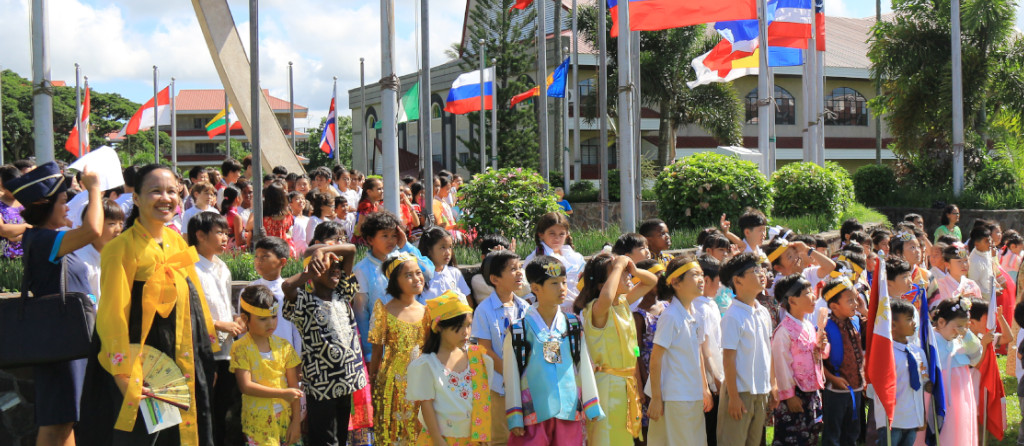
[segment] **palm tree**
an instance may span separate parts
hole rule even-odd
[[[742,137],[743,114],[739,97],[729,83],[716,83],[691,89],[685,84],[695,79],[696,75],[690,64],[693,59],[709,51],[718,41],[717,35],[709,34],[704,25],[658,31],[642,32],[640,62],[641,101],[645,105],[658,107],[659,113],[659,145],[657,165],[664,166],[672,162],[674,158],[677,130],[680,126],[694,124],[709,133],[721,145],[733,145],[739,143]],[[580,32],[593,46],[597,47],[597,7],[580,7]],[[608,37],[609,85],[617,85],[617,45],[614,39]],[[613,95],[609,95],[609,110],[614,110]],[[608,30],[611,25],[608,18]]]

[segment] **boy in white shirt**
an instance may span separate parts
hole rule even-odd
[[[122,231],[125,218],[121,207],[113,200],[105,197],[102,204],[104,219],[101,235],[92,242],[79,249],[75,252],[86,267],[88,281],[92,296],[93,303],[98,306],[98,302],[100,298],[100,253],[105,245],[119,235]],[[82,213],[84,219],[85,209]]]
[[[233,310],[231,290],[231,275],[227,265],[217,256],[226,250],[228,245],[228,224],[226,218],[215,212],[200,212],[189,221],[188,243],[195,247],[199,255],[199,260],[196,264],[196,272],[203,290],[221,348],[219,352],[213,354],[217,377],[212,390],[212,416],[218,420],[226,420],[228,410],[242,398],[233,375],[230,371],[230,353],[234,338],[245,331],[243,319]],[[223,423],[215,423],[214,440],[216,444],[224,444],[226,430]]]
[[[917,329],[915,307],[903,299],[891,299],[893,349],[896,373],[896,401],[891,428],[891,446],[911,446],[915,443],[918,429],[925,427],[925,418],[924,391],[930,389],[929,377],[927,371],[927,358],[923,350],[912,341]],[[874,412],[876,424],[878,428],[878,439],[883,444],[886,440],[886,412],[878,400],[874,398]]]
[[[188,223],[196,214],[207,211],[218,212],[214,206],[217,192],[213,185],[207,182],[201,182],[193,185],[190,191],[190,198],[192,198],[194,205],[185,210],[182,217],[183,231],[186,235],[188,232]]]
[[[284,280],[280,273],[289,259],[290,247],[282,238],[268,236],[260,238],[254,246],[254,263],[256,272],[262,277],[250,283],[250,285],[263,285],[271,290],[279,304],[283,306],[284,293],[282,287]],[[278,325],[274,334],[288,341],[301,357],[302,339],[297,329],[291,321],[283,317],[283,312],[278,313]]]

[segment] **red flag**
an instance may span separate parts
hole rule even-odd
[[[650,31],[689,26],[713,22],[737,20],[758,19],[757,8],[755,0],[731,0],[727,1],[717,0],[630,0],[629,7],[630,30],[637,31]]]
[[[536,86],[523,93],[516,95],[511,99],[510,108],[515,106],[515,105],[532,97],[539,96],[539,86]]]
[[[516,0],[516,2],[510,9],[516,9],[525,10],[531,3],[532,5],[533,0]]]
[[[815,28],[816,50],[822,52],[826,51],[825,26],[824,0],[815,0]]]
[[[865,374],[867,382],[873,385],[877,401],[881,403],[885,411],[890,425],[893,418],[896,400],[896,374],[891,325],[892,316],[885,276],[886,272],[884,260],[878,259],[872,287],[867,328],[867,347],[865,355]]]
[[[986,348],[983,356],[977,367],[980,374],[979,391],[979,408],[978,412],[979,424],[986,423],[986,428],[997,440],[1002,440],[1006,429],[1005,398],[1005,391],[1000,375],[993,344],[991,342]],[[988,408],[986,413],[984,407]]]
[[[152,98],[147,101],[132,117],[122,130],[119,132],[122,136],[135,134],[142,130],[150,129],[154,123],[154,113],[156,113],[158,118],[158,125],[170,125],[170,98],[169,87],[166,87],[158,93],[156,106],[154,108],[154,102]]]
[[[85,85],[85,94],[80,109],[80,114],[81,118],[74,126],[65,144],[65,149],[71,153],[77,158],[89,152],[89,138],[90,92],[87,82]],[[80,147],[80,132],[84,132],[84,147]]]

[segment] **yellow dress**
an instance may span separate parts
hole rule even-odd
[[[384,354],[372,388],[374,412],[374,429],[375,443],[393,445],[415,444],[422,427],[417,418],[418,408],[417,404],[406,400],[407,376],[407,369],[410,362],[418,356],[430,325],[425,312],[423,320],[417,324],[402,321],[387,311],[382,302],[376,301],[368,337],[369,342],[376,346],[383,346]]]
[[[251,337],[246,335],[233,344],[231,354],[230,371],[246,370],[250,372],[252,382],[275,389],[284,389],[288,388],[286,371],[291,368],[296,368],[301,364],[301,360],[291,345],[281,337],[271,336],[269,340],[270,345],[269,360],[265,358]],[[291,404],[282,399],[256,397],[242,394],[242,430],[246,435],[249,443],[264,446],[277,446],[285,443],[288,429],[292,419]]]
[[[607,322],[603,328],[598,328],[593,325],[591,315],[595,301],[591,301],[581,313],[582,324],[589,354],[595,370],[595,377],[600,403],[608,417],[601,420],[589,422],[587,427],[589,446],[610,446],[632,444],[634,437],[639,437],[641,418],[639,389],[636,378],[637,355],[639,351],[634,320],[625,296],[619,295],[609,310]]]

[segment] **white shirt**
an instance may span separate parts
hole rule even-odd
[[[231,276],[227,265],[215,255],[212,260],[200,255],[199,260],[196,264],[196,271],[207,302],[211,317],[217,322],[230,322],[234,320],[234,312],[231,305],[232,298],[231,291]],[[220,352],[214,354],[215,359],[220,360],[230,359],[230,353],[233,340],[230,334],[217,332],[218,339],[222,338]]]
[[[278,326],[273,335],[281,337],[290,343],[301,358],[302,351],[302,339],[297,329],[292,322],[283,316],[283,301],[284,295],[282,287],[284,279],[280,277],[273,281],[269,281],[261,278],[251,282],[250,285],[263,285],[269,288],[278,304]]]
[[[85,266],[87,273],[87,278],[91,293],[94,297],[94,304],[98,306],[100,295],[100,252],[95,249],[91,243],[79,249],[75,253]]]
[[[249,209],[238,206],[237,208],[237,212],[241,218],[243,223],[243,224],[247,224],[249,218],[252,212],[252,209]]]
[[[188,224],[192,217],[202,212],[216,212],[212,206],[209,206],[205,209],[201,209],[197,206],[193,206],[185,210],[182,216],[182,234],[187,234],[188,230]]]
[[[736,351],[736,370],[737,390],[757,395],[768,394],[770,390],[771,345],[771,319],[767,309],[755,301],[753,307],[736,298],[726,311],[722,321],[722,348]]]
[[[969,267],[967,277],[977,283],[982,292],[983,299],[988,300],[992,292],[992,288],[990,280],[994,275],[991,252],[986,251],[984,252],[974,249],[969,256]]]
[[[307,231],[308,222],[310,218],[303,215],[294,216],[294,222],[291,231],[293,243],[296,251],[299,255],[302,255],[308,246]]]
[[[120,206],[124,214],[126,222],[130,215],[132,210],[134,206],[133,199],[133,193],[126,192],[119,195],[115,202],[117,204]],[[80,220],[81,216],[79,214],[79,225],[81,224]]]
[[[305,239],[307,246],[311,245],[316,227],[325,220],[319,217],[315,216],[310,216],[307,221],[305,233]],[[293,237],[294,239],[294,232]]]
[[[583,271],[586,264],[585,258],[568,245],[563,245],[560,253],[556,253],[545,243],[541,241],[541,245],[544,255],[551,256],[559,260],[566,269],[567,288],[567,295],[564,301],[559,307],[564,311],[570,313],[574,312],[573,308],[575,300],[579,293],[577,286],[579,278]],[[532,251],[523,262],[524,267],[532,261],[536,255],[536,251]]]
[[[341,194],[346,198],[349,207],[354,209],[358,205],[360,198],[360,194],[353,189],[349,189]]]
[[[335,218],[334,221],[342,226],[345,232],[346,240],[351,241],[354,236],[354,230],[356,219],[356,213],[346,213],[344,218]]]
[[[82,191],[75,195],[71,200],[67,202],[68,209],[67,216],[71,223],[70,229],[74,229],[82,225],[82,213],[84,209],[89,202],[88,191]],[[123,196],[125,195],[123,193],[119,198]]]
[[[924,398],[924,386],[928,381],[926,358],[923,350],[914,345],[903,344],[893,341],[896,375],[896,403],[893,417],[892,428],[905,429],[916,429],[925,425]],[[920,377],[919,381],[921,385],[915,392],[911,387],[910,383],[907,352],[913,355],[917,364],[917,371]],[[886,422],[884,409],[876,398],[874,412],[877,425],[884,426]]]
[[[674,298],[659,318],[653,342],[666,349],[662,362],[661,387],[663,401],[703,401],[703,378],[700,368],[700,343],[704,333],[697,319],[679,300]],[[645,386],[645,394],[651,395],[651,379]]]
[[[706,348],[709,354],[705,364],[705,370],[710,388],[714,392],[718,391],[715,385],[715,380],[724,380],[724,369],[722,364],[721,331],[721,314],[717,305],[711,298],[704,296],[699,296],[694,301],[695,316],[700,324],[703,334],[700,343],[707,343]],[[707,361],[713,361],[714,369],[719,372],[717,376],[711,373],[713,368]]]
[[[467,297],[472,293],[462,274],[458,268],[451,266],[446,266],[440,271],[435,271],[434,275],[428,282],[423,291],[422,296],[423,300],[426,301],[437,297],[450,290],[454,291],[462,297],[464,302],[468,303]]]

